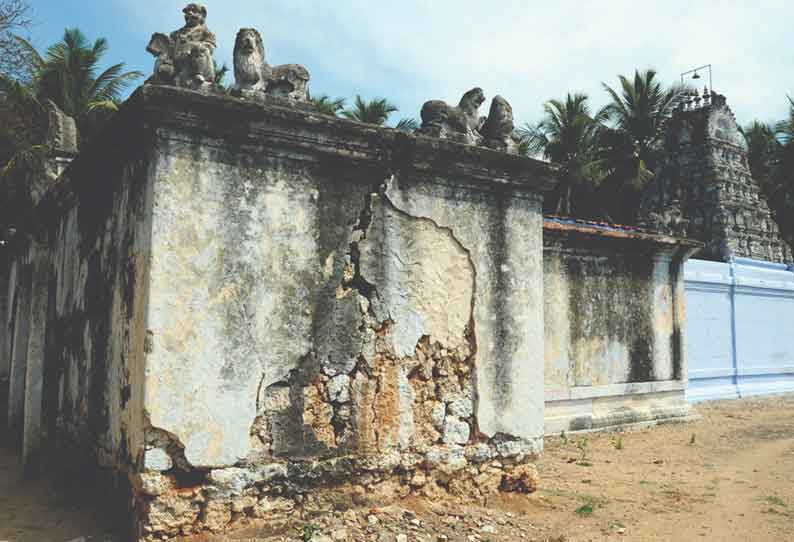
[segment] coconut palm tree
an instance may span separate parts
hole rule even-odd
[[[99,109],[116,110],[124,90],[143,74],[137,71],[124,72],[124,63],[114,64],[96,76],[98,65],[109,47],[106,39],[100,38],[90,45],[84,34],[77,28],[65,29],[62,40],[48,47],[45,55],[41,56],[31,44],[22,38],[16,37],[18,41],[26,51],[26,57],[30,65],[32,77],[27,89],[41,104],[52,99],[67,115],[72,116],[80,126],[92,112]],[[4,88],[8,86],[9,81],[4,78],[0,83]]]
[[[623,133],[631,143],[637,159],[646,166],[653,164],[658,156],[664,136],[665,123],[684,96],[685,87],[676,86],[665,88],[656,78],[656,72],[650,69],[643,72],[635,71],[633,81],[622,75],[618,76],[620,83],[620,92],[605,83],[601,84],[612,100],[601,112],[619,132]]]
[[[332,98],[326,94],[321,95],[316,97],[307,92],[308,99],[320,113],[332,116],[336,116],[344,109],[345,103],[345,98]]]
[[[556,201],[546,209],[559,214],[568,215],[572,213],[574,190],[584,183],[597,183],[601,178],[600,165],[597,155],[597,145],[601,119],[593,117],[590,112],[587,95],[579,93],[573,94],[568,93],[564,100],[549,100],[544,105],[544,118],[535,125],[527,124],[518,130],[521,141],[521,152],[527,155],[541,155],[546,159],[556,163],[561,169]]]
[[[391,114],[398,111],[397,107],[385,98],[375,98],[368,102],[362,99],[360,95],[357,94],[353,107],[342,111],[342,116],[349,119],[365,123],[380,125],[384,125]]]
[[[620,86],[616,89],[602,82],[602,86],[610,98],[610,102],[598,114],[608,122],[608,127],[601,132],[602,157],[610,173],[605,185],[614,193],[608,198],[618,205],[611,213],[623,221],[634,221],[641,191],[654,174],[662,154],[666,121],[690,89],[680,86],[665,87],[658,79],[655,71],[650,69],[642,72],[636,70],[633,79],[618,75]]]
[[[97,75],[97,66],[107,50],[107,41],[101,38],[90,44],[79,29],[66,29],[62,41],[51,45],[43,56],[26,40],[15,36],[16,41],[24,52],[23,56],[29,64],[30,77],[19,80],[7,75],[0,75],[0,184],[0,189],[10,201],[16,202],[12,207],[18,216],[0,217],[0,223],[12,223],[25,213],[25,208],[31,203],[25,198],[29,191],[27,184],[30,175],[40,162],[45,150],[41,144],[45,118],[45,106],[49,99],[77,121],[81,140],[89,139],[117,108],[125,88],[143,74],[136,72],[124,72],[124,64],[115,64]]]
[[[747,142],[748,150],[748,161],[751,172],[754,179],[763,185],[769,182],[772,170],[776,157],[780,150],[780,141],[776,138],[775,131],[771,126],[766,123],[757,120],[741,129],[741,130]]]
[[[413,133],[419,128],[419,124],[416,119],[412,118],[401,118],[395,126],[396,129],[402,131],[409,133]]]
[[[776,140],[778,144],[772,159],[770,181],[767,186],[762,185],[766,193],[770,205],[773,209],[782,233],[790,245],[794,248],[794,100],[789,96],[789,106],[788,117],[776,124],[774,130]]]

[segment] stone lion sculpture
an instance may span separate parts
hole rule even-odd
[[[518,154],[520,139],[515,130],[513,113],[511,105],[502,97],[497,95],[492,101],[488,117],[480,130],[483,137],[483,145],[493,149],[512,154]]]
[[[235,80],[233,93],[240,96],[254,98],[261,97],[265,94],[291,100],[303,101],[307,100],[307,87],[309,79],[309,72],[302,66],[295,64],[288,64],[272,67],[267,63],[263,41],[259,32],[252,28],[244,28],[239,30],[235,42],[233,57]]]
[[[252,28],[243,28],[238,31],[233,52],[235,82],[234,90],[241,93],[262,92],[266,90],[272,71],[265,58],[265,52],[262,38],[258,31]]]
[[[478,112],[481,105],[485,100],[483,89],[476,87],[463,94],[458,106],[451,106],[440,100],[432,100],[427,102],[422,106],[421,113],[422,125],[418,132],[418,134],[445,139],[450,139],[462,143],[473,145],[477,145],[481,142],[482,137],[479,131],[483,121],[480,117]]]

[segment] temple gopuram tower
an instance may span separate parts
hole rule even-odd
[[[739,257],[783,263],[792,261],[792,250],[782,238],[768,205],[749,169],[747,144],[724,96],[704,90],[702,97],[696,93],[676,110],[667,127],[665,159],[656,178],[646,189],[641,206],[640,218],[649,227],[701,241],[706,245],[697,258],[724,261]]]

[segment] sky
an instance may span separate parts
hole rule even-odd
[[[680,81],[680,73],[705,64],[712,64],[714,90],[725,95],[740,125],[755,119],[774,122],[787,116],[787,95],[794,97],[794,48],[791,43],[794,2],[774,0],[669,0],[663,1],[591,0],[502,0],[491,2],[467,0],[401,0],[395,3],[359,0],[205,0],[208,27],[217,35],[216,59],[231,66],[235,34],[240,27],[256,27],[262,34],[269,64],[299,63],[311,72],[310,92],[352,99],[359,93],[363,98],[386,97],[400,108],[391,123],[403,117],[419,118],[420,105],[431,98],[457,103],[463,93],[476,85],[483,88],[488,99],[499,93],[512,104],[517,124],[541,120],[545,100],[564,97],[567,92],[585,92],[594,110],[608,101],[601,84],[618,85],[617,74],[633,75],[635,69],[654,68],[666,85]],[[100,36],[109,39],[108,63],[125,62],[126,68],[151,73],[154,59],[144,50],[152,32],[171,32],[184,24],[181,11],[186,0],[30,0],[35,24],[29,36],[40,51],[60,38],[65,27],[77,26],[92,40]],[[709,78],[705,76],[694,82],[702,86]],[[487,114],[487,102],[480,113]]]

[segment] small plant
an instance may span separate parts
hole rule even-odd
[[[594,511],[593,505],[589,503],[586,503],[575,510],[575,513],[581,517],[588,517],[592,515]]]
[[[616,450],[623,450],[624,446],[623,443],[622,438],[623,437],[619,436],[615,439],[613,439],[613,445]]]
[[[576,445],[578,450],[579,450],[580,456],[577,464],[581,466],[593,466],[588,460],[588,441],[587,437],[583,437],[578,440]]]
[[[307,523],[302,526],[301,533],[301,538],[303,542],[307,542],[311,541],[315,534],[319,533],[319,526],[311,523]]]
[[[562,430],[560,434],[560,438],[563,444],[566,445],[568,444],[568,438],[564,430]]]
[[[696,437],[695,433],[692,433],[689,443],[689,445],[694,445],[696,441]]]
[[[767,503],[785,508],[787,508],[787,504],[780,497],[776,496],[767,496],[763,498]]]

